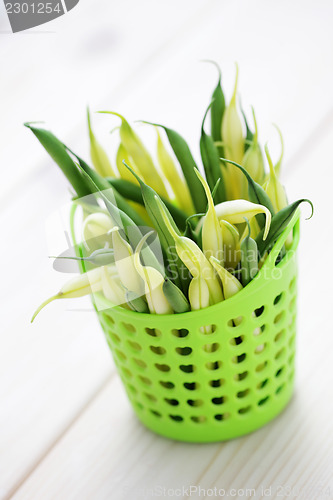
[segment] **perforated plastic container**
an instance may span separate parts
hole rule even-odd
[[[132,312],[119,307],[97,312],[120,375],[135,412],[143,424],[153,431],[166,437],[184,441],[199,442],[221,441],[243,435],[261,427],[279,414],[289,401],[293,391],[296,325],[296,250],[299,238],[299,215],[297,212],[278,240],[255,279],[232,298],[203,310],[181,314],[159,316]],[[276,266],[276,260],[288,234],[292,229],[294,237],[292,247]],[[203,325],[211,328],[202,329]]]

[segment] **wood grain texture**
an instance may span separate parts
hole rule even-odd
[[[333,6],[330,2],[281,2],[277,5],[258,0],[249,4],[244,1],[170,1],[166,9],[152,0],[115,2],[100,0],[98,9],[91,9],[91,4],[83,2],[68,15],[52,24],[53,33],[1,36],[0,54],[7,73],[0,83],[2,102],[0,159],[2,178],[0,189],[2,259],[0,379],[0,499],[90,499],[155,498],[163,488],[201,487],[206,493],[193,490],[192,498],[209,498],[209,488],[225,489],[232,498],[298,498],[306,500],[333,498],[333,421],[331,352],[333,345],[330,318],[332,271],[326,261],[332,246],[331,204],[333,124],[332,14]],[[217,60],[223,67],[223,79],[229,96],[232,90],[235,59],[241,67],[240,89],[246,110],[253,103],[257,112],[262,142],[269,139],[274,153],[278,154],[278,143],[270,122],[279,123],[286,141],[286,159],[282,174],[291,200],[306,196],[314,201],[316,212],[312,221],[302,220],[302,236],[299,255],[300,276],[296,394],[283,415],[256,433],[231,442],[198,446],[168,441],[150,433],[136,421],[116,373],[99,326],[88,301],[59,302],[43,312],[33,326],[29,325],[30,316],[38,302],[58,289],[65,276],[53,272],[44,238],[44,223],[48,215],[68,201],[66,183],[21,122],[44,118],[61,137],[88,156],[84,118],[87,101],[95,111],[104,107],[123,111],[131,119],[156,119],[181,131],[193,146],[196,157],[200,121],[216,79],[216,70],[198,61],[208,58]],[[108,132],[117,122],[95,116],[96,129],[110,149],[112,144]],[[151,135],[141,127],[149,143]],[[310,211],[304,205],[304,218]],[[73,22],[77,31],[73,37]]]

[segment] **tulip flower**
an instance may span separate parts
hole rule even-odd
[[[121,119],[121,125],[119,130],[121,141],[128,154],[132,159],[142,178],[159,194],[168,199],[168,194],[161,176],[155,166],[151,156],[145,147],[141,140],[123,116],[118,113],[109,111],[104,113],[115,115]]]
[[[241,164],[244,154],[244,137],[242,123],[240,116],[237,109],[237,101],[236,103],[238,80],[238,67],[236,64],[236,76],[233,94],[231,100],[224,113],[222,123],[222,142],[224,146],[225,154],[227,158]],[[236,199],[240,198],[243,191],[244,181],[240,172],[227,166],[228,175],[227,176],[229,191],[231,191],[233,198]]]
[[[126,289],[135,293],[139,296],[143,295],[144,291],[143,281],[136,269],[134,262],[134,253],[129,243],[122,238],[119,232],[119,228],[115,226],[111,231],[114,254],[115,261],[120,280]]]
[[[90,153],[92,162],[96,170],[101,176],[106,177],[110,176],[114,178],[115,174],[108,157],[102,146],[98,143],[92,130],[89,110],[88,108],[87,113],[88,124],[90,143]]]
[[[97,246],[97,248],[100,248],[100,237],[105,237],[106,242],[108,232],[113,226],[112,220],[110,216],[101,212],[97,212],[89,215],[84,221],[82,231],[83,243],[85,247],[89,250],[93,246]]]
[[[101,268],[96,268],[70,279],[60,290],[57,294],[44,301],[38,308],[34,314],[31,321],[32,322],[40,311],[49,303],[57,299],[76,298],[95,293],[102,290]],[[111,276],[115,276],[116,272],[115,265],[106,266],[107,271]]]
[[[239,233],[235,226],[224,220],[220,220],[220,224],[222,232],[223,243],[223,250],[224,264],[227,269],[231,268],[235,269],[241,257],[240,248],[240,238]],[[255,218],[251,219],[255,221]]]
[[[205,190],[206,195],[208,202],[208,210],[202,226],[202,243],[203,251],[208,260],[212,255],[219,259],[219,260],[223,260],[223,240],[222,229],[215,210],[214,203],[208,184],[198,170],[195,171],[199,179]]]
[[[182,210],[189,214],[193,213],[194,209],[190,193],[187,185],[183,177],[181,176],[176,167],[173,160],[163,144],[160,134],[157,127],[155,127],[157,134],[157,155],[158,161],[163,173],[168,181],[174,193],[177,203]]]
[[[255,114],[253,108],[252,108],[255,130],[254,134],[253,139],[244,156],[241,164],[247,171],[251,176],[256,183],[262,184],[264,180],[265,176],[264,163],[262,154],[260,146],[258,142],[258,135],[257,124]]]
[[[265,231],[264,229],[263,239],[265,240],[267,236],[270,226],[271,218],[271,212],[265,206],[258,204],[253,203],[249,201],[240,199],[241,200],[234,200],[223,202],[215,206],[215,208],[218,219],[227,221],[232,224],[238,224],[244,222],[244,217],[250,219],[256,215],[261,213],[265,214],[266,218]]]
[[[155,314],[172,314],[173,311],[163,292],[164,277],[159,271],[152,267],[142,265],[140,258],[140,254],[146,241],[154,233],[151,231],[142,238],[136,248],[134,256],[134,263],[136,270],[143,280],[145,293],[150,313]]]
[[[210,293],[210,303],[213,304],[223,300],[222,290],[214,270],[207,258],[199,247],[194,241],[187,237],[179,235],[172,226],[168,218],[165,213],[163,205],[159,203],[160,212],[163,218],[164,222],[175,242],[175,248],[179,257],[192,275],[194,277],[200,276],[206,280]]]

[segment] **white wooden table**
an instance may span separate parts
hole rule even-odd
[[[325,0],[292,2],[193,0],[160,2],[144,0],[82,2],[69,14],[31,32],[11,35],[2,3],[0,9],[1,112],[0,117],[0,210],[1,246],[0,449],[0,498],[23,500],[94,500],[152,498],[211,498],[297,498],[308,500],[333,498],[333,434],[332,371],[333,329],[330,315],[333,301],[332,282],[333,103],[332,99],[333,79],[333,3]],[[59,301],[43,311],[33,325],[28,324],[34,308],[46,297],[56,292],[65,276],[53,271],[48,256],[44,225],[50,215],[69,200],[66,181],[22,123],[42,119],[67,142],[87,156],[85,108],[119,110],[131,119],[157,120],[181,131],[193,146],[197,158],[200,121],[217,78],[215,69],[198,61],[209,58],[221,63],[225,87],[230,97],[234,75],[234,60],[240,65],[240,88],[244,108],[255,105],[262,141],[270,140],[274,154],[279,152],[272,122],[278,123],[285,136],[286,150],[283,174],[290,200],[306,196],[315,203],[315,218],[306,222],[307,206],[303,209],[302,236],[299,252],[300,273],[296,393],[286,410],[273,422],[249,436],[226,443],[194,445],[168,441],[149,432],[134,417],[119,380],[101,330],[87,300]],[[116,122],[107,116],[94,120],[105,144],[113,144],[108,132]]]

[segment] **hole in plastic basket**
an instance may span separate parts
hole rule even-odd
[[[239,391],[237,394],[237,398],[243,398],[247,396],[250,392],[250,389],[246,389],[242,391]]]
[[[213,380],[209,381],[209,385],[212,387],[216,388],[222,386],[225,381],[223,380],[225,379],[216,379],[218,380]]]
[[[114,342],[118,344],[122,343],[121,342],[121,340],[119,336],[115,333],[111,333],[110,335]]]
[[[285,384],[283,384],[276,389],[276,394],[280,394],[284,388],[285,386]]]
[[[239,326],[243,320],[243,316],[239,316],[239,317],[231,319],[227,322],[228,327],[234,328]]]
[[[259,354],[263,352],[267,346],[267,345],[268,344],[264,343],[259,345],[255,348],[254,352],[255,354]]]
[[[294,378],[295,374],[295,370],[293,369],[290,373],[288,377],[290,381]]]
[[[161,413],[158,412],[158,411],[151,409],[150,410],[150,411],[153,415],[157,417],[161,417]]]
[[[164,398],[164,401],[168,404],[172,406],[177,406],[179,405],[179,401],[175,399]]]
[[[198,423],[203,423],[208,419],[204,416],[192,416],[191,419],[193,422]]]
[[[236,363],[240,363],[243,362],[246,358],[246,353],[243,353],[243,354],[236,356],[235,355],[232,359],[232,362],[238,364]]]
[[[175,386],[175,384],[171,382],[165,381],[161,381],[159,382],[161,386],[167,389],[173,389]]]
[[[234,375],[234,379],[237,381],[241,381],[245,379],[247,377],[248,373],[248,371],[244,371],[244,372],[237,374]]]
[[[159,329],[151,328],[146,327],[145,330],[147,334],[153,337],[160,337],[161,335],[161,331]]]
[[[135,406],[136,405],[138,409],[143,410],[144,408],[143,404],[139,402],[135,402]]]
[[[141,359],[135,358],[133,358],[133,360],[136,364],[139,367],[143,369],[146,369],[147,368],[147,364]]]
[[[284,300],[284,294],[282,291],[280,294],[276,296],[273,302],[273,303],[275,306],[279,304],[282,300],[283,298]]]
[[[115,324],[115,322],[113,318],[108,314],[105,311],[103,315],[106,320],[113,325]]]
[[[182,417],[178,415],[169,415],[169,417],[173,420],[177,422],[179,422],[183,421],[183,417]]]
[[[278,351],[275,355],[275,359],[277,360],[281,358],[283,355],[284,357],[284,355],[286,351],[286,350],[284,347]]]
[[[213,353],[217,351],[218,350],[220,346],[219,343],[212,343],[210,344],[206,344],[202,346],[202,348],[205,352],[209,353]]]
[[[229,341],[230,344],[233,345],[240,345],[244,340],[244,336],[242,335],[240,336],[231,338]]]
[[[184,372],[185,373],[192,373],[194,371],[194,367],[191,363],[190,365],[181,365],[179,366],[180,370]]]
[[[215,324],[210,324],[212,325],[204,325],[200,327],[199,331],[202,333],[206,335],[212,334],[216,331],[216,327],[217,328]]]
[[[136,327],[135,329],[134,325],[127,323],[122,322],[121,324],[126,331],[130,333],[135,333],[136,331]]]
[[[281,322],[282,322],[285,316],[285,312],[283,311],[281,312],[275,316],[274,320],[274,324],[277,325]]]
[[[150,350],[156,354],[159,355],[163,355],[167,352],[166,351],[163,347],[159,346],[150,346]]]
[[[180,329],[172,329],[171,333],[176,337],[184,338],[185,337],[189,334],[189,330],[184,328]]]
[[[186,389],[189,390],[195,390],[199,388],[199,384],[198,384],[194,382],[190,383],[187,382],[183,384]]]
[[[133,385],[129,384],[128,383],[127,387],[133,394],[137,394],[138,391],[137,390]]]
[[[263,334],[264,330],[265,332],[266,325],[264,324],[262,325],[261,326],[254,329],[253,334],[254,336],[258,336],[262,334]]]
[[[289,290],[292,294],[294,292],[296,285],[296,277],[294,277],[291,281],[289,285]]]
[[[137,351],[141,351],[142,349],[142,347],[137,342],[129,341],[131,340],[127,341],[129,345],[133,350]]]
[[[256,372],[260,372],[264,370],[267,366],[268,365],[268,361],[264,361],[264,362],[259,364],[255,369]]]
[[[242,415],[242,414],[246,414],[247,413],[251,410],[251,406],[246,406],[248,407],[240,408],[238,411],[238,413]]]
[[[211,400],[214,405],[220,405],[224,403],[225,399],[223,396],[221,397],[216,397],[211,399],[213,400]]]
[[[295,357],[295,355],[293,352],[288,359],[288,363],[291,365],[294,361]]]
[[[131,378],[133,377],[132,372],[131,374],[130,369],[129,371],[126,367],[122,366],[121,369],[121,370],[126,377],[130,379]]]
[[[155,367],[160,371],[165,372],[169,372],[170,370],[170,366],[169,366],[165,364],[161,364],[155,363]]]
[[[222,361],[216,361],[214,362],[207,362],[205,365],[208,370],[218,370],[222,365]]]
[[[222,421],[227,419],[227,417],[228,419],[230,415],[229,413],[226,413],[222,414],[217,414],[213,417],[218,421]]]
[[[139,375],[139,377],[138,377],[141,382],[145,385],[149,385],[148,386],[152,384],[152,382],[149,378]]]
[[[283,330],[282,330],[276,334],[275,339],[274,337],[274,342],[278,343],[282,338],[283,337],[285,336],[285,332],[286,332],[284,328]]]
[[[115,352],[117,356],[120,361],[126,361],[127,359],[126,355],[121,351],[117,349],[116,348]]]
[[[296,297],[293,297],[289,304],[289,311],[292,312],[295,310],[296,306]]]
[[[275,377],[279,377],[282,373],[284,371],[284,367],[282,367],[278,369],[275,374]]]
[[[294,345],[296,340],[296,336],[294,333],[289,340],[288,344],[291,349]]]
[[[144,395],[148,400],[155,403],[157,402],[157,398],[153,395],[149,393],[147,393],[145,391]]]
[[[255,311],[254,312],[256,317],[260,317],[264,312],[265,311],[265,307],[264,305],[259,308],[255,309]]]
[[[192,407],[196,407],[204,405],[203,404],[203,400],[198,399],[196,400],[189,399],[188,401],[187,399],[187,404]]]
[[[262,381],[257,384],[257,388],[260,389],[264,388],[267,384],[268,383],[268,379],[266,379]]]
[[[182,356],[186,356],[191,354],[192,352],[192,348],[188,347],[177,347],[176,350],[176,352]]]
[[[271,397],[267,396],[266,397],[262,399],[258,402],[258,406],[263,406],[270,398]]]

